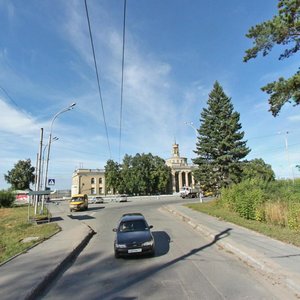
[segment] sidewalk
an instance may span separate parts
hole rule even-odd
[[[55,277],[66,264],[76,257],[88,242],[94,232],[87,226],[76,220],[69,218],[67,214],[60,210],[58,205],[52,203],[48,206],[53,216],[57,219],[62,231],[23,254],[14,258],[0,267],[0,282],[1,300],[33,299],[37,299],[40,292],[44,290],[47,286],[47,282]]]
[[[278,241],[234,224],[219,220],[216,218],[193,210],[181,205],[170,205],[162,208],[176,216],[206,236],[213,239],[222,232],[229,232],[228,236],[218,240],[217,244],[230,252],[234,254],[244,262],[272,280],[274,285],[279,284],[284,285],[300,298],[300,248]]]

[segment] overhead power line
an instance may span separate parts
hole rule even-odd
[[[87,19],[88,23],[89,33],[91,44],[93,55],[94,65],[96,74],[98,89],[101,104],[103,119],[105,127],[107,142],[108,147],[110,156],[111,159],[111,149],[110,145],[108,132],[107,125],[106,121],[104,108],[101,90],[100,83],[99,75],[96,58],[95,53],[94,45],[91,27],[89,15],[88,11],[87,0],[85,0],[85,6]]]
[[[126,20],[126,0],[124,0],[124,5],[123,24],[123,38],[122,57],[122,66],[121,85],[120,104],[120,122],[119,141],[119,164],[120,162],[121,149],[122,133],[122,127],[123,109],[123,97],[124,79],[124,66],[125,48],[125,38]]]
[[[14,100],[2,86],[0,86],[0,89],[4,92],[7,97],[17,108],[22,109]]]

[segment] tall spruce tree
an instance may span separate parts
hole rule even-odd
[[[247,147],[245,141],[242,141],[244,134],[241,130],[241,125],[239,121],[240,116],[238,112],[235,112],[230,99],[224,92],[220,84],[216,81],[207,101],[207,107],[202,110],[200,121],[200,127],[198,130],[198,138],[195,152],[197,156],[193,161],[198,167],[194,173],[195,178],[205,190],[209,190],[217,193],[220,188],[227,186],[233,182],[238,182],[241,177],[242,169],[240,162],[250,151]]]

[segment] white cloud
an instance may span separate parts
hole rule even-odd
[[[20,135],[31,135],[36,132],[40,129],[40,127],[33,118],[25,113],[15,109],[10,106],[4,101],[0,98],[0,131]]]
[[[288,119],[289,121],[294,122],[299,122],[300,120],[300,115],[296,115],[292,116],[289,116]]]
[[[142,53],[128,30],[126,36],[123,108],[123,140],[122,144],[127,151],[146,151],[148,145],[149,151],[160,151],[161,143],[170,146],[170,141],[184,122],[185,117],[180,113],[178,118],[178,105],[173,97],[182,97],[175,94],[178,89],[172,81],[172,67],[168,61],[162,61],[147,53]],[[122,41],[121,30],[116,31],[112,25],[107,25],[105,32],[93,30],[97,60],[101,69],[101,83],[103,100],[108,124],[110,130],[116,131],[119,125],[120,97],[121,75]],[[88,62],[92,69],[91,60],[92,56],[90,42],[87,38],[88,34],[86,20],[78,6],[72,6],[67,23],[66,31],[72,45],[84,61]],[[99,106],[99,97],[94,90],[93,96],[81,95],[85,99],[90,98],[89,104]],[[92,28],[100,28],[106,17],[94,19],[90,16]],[[153,139],[153,143],[148,141],[145,147],[145,138]],[[118,142],[116,137],[113,144]],[[186,106],[183,100],[182,107]]]

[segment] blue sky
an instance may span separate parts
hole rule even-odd
[[[198,129],[200,115],[215,81],[219,81],[227,95],[231,97],[235,110],[240,113],[240,119],[247,143],[252,150],[247,159],[260,158],[271,165],[277,177],[299,177],[300,173],[295,167],[300,161],[299,125],[300,121],[300,107],[285,106],[278,117],[274,118],[268,110],[267,96],[259,88],[281,76],[288,77],[296,72],[299,66],[296,55],[286,60],[278,61],[281,47],[275,48],[269,56],[242,63],[245,50],[251,47],[252,41],[244,37],[251,26],[271,18],[276,12],[277,1],[271,0],[217,0],[213,1],[195,0],[127,0],[125,58],[121,154],[151,153],[166,159],[170,157],[174,139],[180,146],[180,154],[191,160],[196,140],[193,128],[184,124],[191,121]],[[111,155],[108,148],[97,85],[85,9],[84,0],[0,1],[0,26],[1,30],[0,51],[0,189],[9,187],[3,177],[17,161],[30,158],[35,166],[40,141],[40,128],[44,128],[44,146],[46,145],[52,119],[55,114],[75,101],[75,108],[59,116],[54,122],[53,135],[60,139],[52,143],[48,177],[56,180],[56,189],[70,189],[72,173],[77,168],[104,168],[108,158],[119,161],[119,137],[122,46],[123,0],[87,0],[99,71],[102,96],[108,131]],[[287,139],[288,152],[285,145]]]

